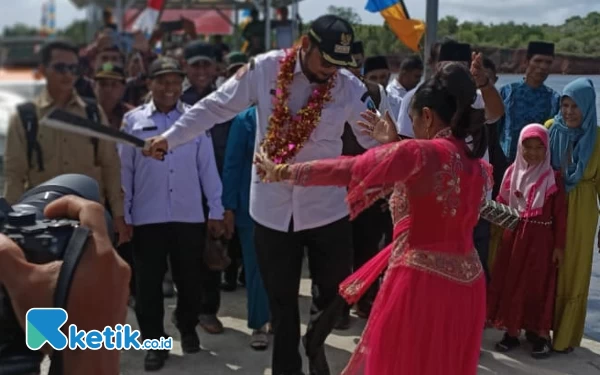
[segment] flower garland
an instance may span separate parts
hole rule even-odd
[[[319,123],[324,105],[331,100],[331,90],[334,86],[336,73],[328,79],[327,83],[320,85],[313,90],[306,106],[300,109],[293,117],[287,104],[290,94],[290,87],[293,80],[295,66],[299,53],[299,48],[294,48],[287,51],[285,57],[281,60],[276,89],[273,101],[274,108],[269,120],[269,125],[265,137],[261,143],[262,148],[270,158],[277,164],[285,163],[296,155],[301,149]]]

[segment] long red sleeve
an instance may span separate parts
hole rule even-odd
[[[291,166],[293,184],[306,186],[329,185],[349,187],[347,199],[351,209],[351,218],[355,216],[375,201],[389,194],[397,182],[405,181],[420,172],[424,164],[424,142],[415,140],[409,140],[392,143],[374,148],[361,155],[353,157],[342,157],[296,164]]]

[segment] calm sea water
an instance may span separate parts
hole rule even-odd
[[[551,75],[546,82],[546,85],[556,90],[560,93],[566,85],[576,79],[581,77],[585,77],[590,78],[593,82],[596,89],[596,97],[597,111],[600,115],[600,76],[596,75],[588,76],[562,75]],[[503,85],[509,83],[522,79],[523,75],[500,75],[496,86],[499,88]]]

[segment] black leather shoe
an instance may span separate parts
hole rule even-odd
[[[198,335],[195,331],[190,331],[192,332],[181,333],[181,341],[182,351],[187,354],[196,353],[200,351],[200,343]]]
[[[232,281],[226,281],[221,284],[221,290],[228,292],[232,292],[236,290],[237,288],[237,284],[235,281],[231,282]]]
[[[165,350],[166,351],[153,350],[149,350],[146,354],[144,361],[144,367],[145,371],[157,371],[163,368],[166,360],[169,356],[169,352]]]
[[[349,314],[344,313],[344,314],[339,317],[336,321],[336,323],[334,327],[336,330],[348,330],[350,327],[351,323]]]
[[[305,335],[301,340],[304,347],[309,360],[309,375],[331,375],[331,373],[326,359],[325,350],[324,346],[317,350],[315,354],[309,354],[307,346],[307,338]]]
[[[318,351],[316,355],[309,357],[309,375],[331,375],[331,373],[327,361],[325,354],[325,350],[324,347]]]

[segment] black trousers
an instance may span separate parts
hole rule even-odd
[[[200,309],[199,313],[202,315],[217,315],[220,308],[221,296],[221,283],[222,271],[218,271],[210,270],[202,259],[201,272],[202,283],[199,287],[200,297]],[[208,217],[209,209],[206,200],[203,194],[203,206],[204,212]],[[208,231],[206,227],[204,231],[204,236],[209,236]]]
[[[490,281],[490,275],[488,267],[489,252],[490,232],[491,228],[489,222],[483,219],[480,219],[477,224],[474,230],[474,245],[476,249],[480,259],[485,275],[488,285]]]
[[[130,290],[130,295],[134,297],[136,296],[136,277],[134,257],[133,242],[134,241],[130,241],[121,245],[116,248],[118,254],[127,262],[131,269],[131,277],[129,286]]]
[[[255,233],[255,242],[259,266],[269,299],[274,335],[272,365],[273,375],[293,374],[302,370],[302,360],[299,352],[300,332],[300,320],[298,296],[305,247],[307,248],[308,264],[312,281],[312,303],[309,322],[305,338],[306,342],[306,353],[310,358],[323,348],[324,341],[331,331],[345,304],[338,294],[338,285],[351,273],[352,251],[352,242],[351,225],[347,217],[328,225],[313,229],[296,232],[281,232],[256,224]]]
[[[352,221],[352,231],[354,251],[353,266],[354,272],[366,263],[380,251],[380,244],[382,239],[386,245],[391,239],[392,222],[389,210],[382,208],[386,201],[382,200],[377,202],[363,212]],[[378,282],[373,284],[358,303],[363,308],[368,310],[374,299],[378,290]],[[349,315],[350,306],[346,305],[344,313]]]
[[[128,242],[121,245],[122,246],[117,246],[117,240],[115,234],[115,240],[113,244],[116,248],[117,252],[121,258],[127,262],[130,267],[131,271],[130,288],[130,296],[136,296],[135,279],[136,276],[135,271],[134,262],[133,241]],[[112,217],[112,210],[107,200],[105,204],[105,208]]]
[[[167,256],[169,256],[173,281],[178,291],[175,318],[179,329],[181,333],[193,331],[198,323],[199,301],[198,287],[201,283],[201,277],[202,255],[205,244],[205,225],[201,223],[162,223],[158,224],[143,225],[134,227],[134,259],[136,266],[137,284],[137,292],[135,309],[138,322],[143,339],[156,339],[165,336],[164,325],[164,314],[162,286],[167,267]]]
[[[221,289],[220,291],[222,271],[218,271],[210,270],[202,260],[201,271],[201,284],[199,287],[201,300],[199,313],[203,315],[217,315],[220,308],[221,296]]]
[[[236,285],[238,281],[238,277],[239,269],[243,264],[242,257],[242,250],[240,240],[236,230],[233,235],[231,239],[228,243],[228,254],[231,259],[231,263],[229,267],[224,271],[224,278],[226,282],[231,284]]]

